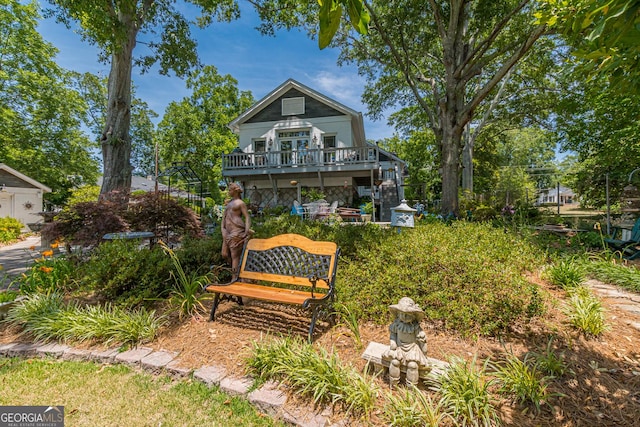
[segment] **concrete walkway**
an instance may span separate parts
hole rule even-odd
[[[40,255],[40,251],[49,248],[41,248],[41,239],[39,235],[32,235],[21,241],[10,245],[0,246],[0,266],[2,266],[2,270],[0,270],[0,289],[5,289],[15,277],[25,271],[34,263],[34,259]]]

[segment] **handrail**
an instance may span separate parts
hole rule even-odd
[[[376,163],[378,158],[377,147],[349,147],[347,148],[334,148],[279,151],[274,151],[251,153],[236,153],[226,154],[222,156],[222,161],[223,169],[254,169],[259,167],[306,166],[317,166],[370,163]]]

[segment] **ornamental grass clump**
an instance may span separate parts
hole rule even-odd
[[[430,395],[414,386],[407,386],[409,387],[399,389],[397,393],[386,393],[386,403],[383,409],[383,416],[388,426],[395,427],[412,427],[416,426],[437,427],[444,425],[447,420],[451,420],[451,414],[447,412],[443,406],[442,400],[434,401]]]
[[[163,320],[158,318],[153,311],[142,309],[131,311],[110,305],[81,307],[77,304],[65,304],[61,295],[57,293],[52,293],[47,295],[34,294],[11,309],[7,316],[6,321],[21,326],[25,333],[31,334],[39,341],[45,341],[58,340],[72,342],[92,341],[109,344],[111,343],[134,344],[151,341],[155,338]]]
[[[490,391],[493,381],[486,374],[486,362],[482,367],[476,366],[475,358],[470,362],[457,358],[452,358],[449,367],[444,374],[436,379],[436,385],[432,388],[441,395],[441,402],[446,411],[450,413],[458,425],[469,426],[483,426],[500,425],[500,420],[498,414],[492,402],[492,397]]]
[[[532,404],[538,413],[540,410],[540,405],[547,402],[550,395],[547,382],[548,378],[543,375],[540,371],[537,363],[529,356],[525,356],[524,361],[512,354],[508,354],[504,361],[489,364],[499,385],[500,392],[511,396],[516,403],[525,404]]]
[[[574,257],[561,259],[545,270],[543,276],[555,286],[568,290],[572,289],[581,285],[585,279],[585,271],[583,266],[584,264]]]
[[[564,358],[564,354],[560,353],[560,355],[553,350],[553,339],[550,339],[544,351],[542,352],[530,352],[529,355],[534,359],[536,364],[543,373],[550,377],[557,378],[564,376],[570,370]]]
[[[588,337],[597,337],[609,329],[605,317],[604,310],[600,301],[597,297],[593,295],[589,289],[585,287],[578,287],[572,292],[564,311],[569,318],[570,324],[577,328]]]
[[[171,259],[174,268],[170,274],[174,281],[174,285],[170,293],[169,302],[172,307],[178,311],[180,320],[185,316],[190,317],[198,317],[207,310],[203,302],[210,299],[210,295],[203,293],[203,289],[210,280],[208,274],[199,274],[195,272],[186,273],[176,253],[163,242],[159,243],[164,251]]]
[[[335,353],[330,354],[322,348],[317,349],[300,339],[292,338],[272,339],[269,343],[254,342],[251,354],[247,361],[248,371],[260,382],[274,380],[284,382],[300,395],[311,398],[315,404],[335,404],[342,405],[347,412],[367,417],[374,407],[379,391],[372,378],[362,376],[354,367],[344,366]]]

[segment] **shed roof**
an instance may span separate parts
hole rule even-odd
[[[48,193],[52,191],[51,188],[23,174],[3,163],[0,163],[0,170],[13,176],[19,180],[43,191]],[[0,186],[5,183],[0,182]]]

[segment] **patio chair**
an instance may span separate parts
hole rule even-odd
[[[634,224],[629,239],[617,239],[616,237],[620,235],[621,238],[623,227],[614,227],[610,237],[603,240],[613,251],[617,251],[622,253],[623,258],[631,260],[640,257],[640,218],[638,218]]]

